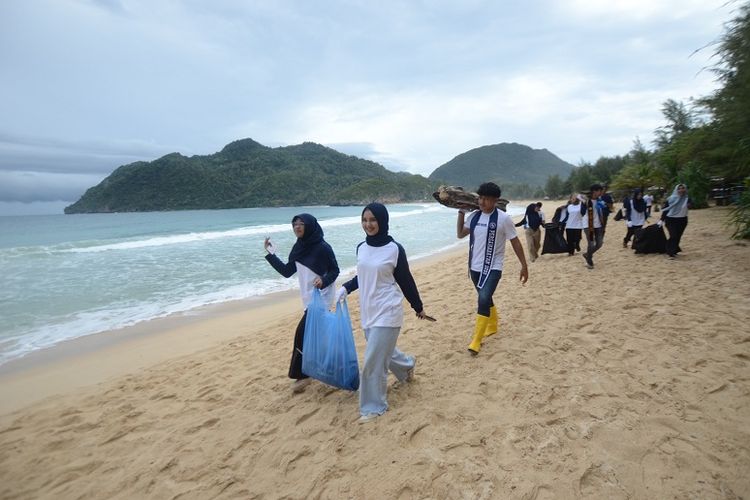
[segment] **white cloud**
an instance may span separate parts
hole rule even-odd
[[[626,20],[637,21],[672,19],[681,19],[705,15],[716,16],[718,9],[727,3],[725,1],[717,2],[702,0],[611,0],[604,1],[599,0],[568,0],[557,3],[557,8],[567,14],[586,19],[597,18],[608,18],[621,23]]]
[[[694,84],[706,92],[712,87],[708,77],[701,82],[689,81],[680,86],[658,89],[628,90],[628,86],[610,85],[601,74],[588,76],[556,69],[548,71],[539,69],[535,72],[516,75],[506,79],[495,79],[454,86],[436,86],[426,89],[381,93],[376,89],[361,89],[346,98],[317,103],[300,111],[293,127],[285,132],[296,141],[310,140],[330,144],[352,142],[367,143],[382,156],[401,159],[399,166],[412,172],[428,175],[440,165],[468,149],[500,142],[521,142],[537,148],[546,148],[574,164],[582,155],[594,160],[597,156],[627,153],[635,136],[647,137],[661,123],[660,106],[668,97],[686,101]]]

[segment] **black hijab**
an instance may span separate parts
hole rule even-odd
[[[313,267],[308,264],[309,259],[306,259],[314,248],[323,241],[324,233],[316,218],[310,214],[302,213],[293,217],[292,224],[297,220],[301,220],[305,225],[303,236],[296,241],[291,250],[289,256],[289,262],[299,262],[312,269]]]
[[[389,217],[388,212],[385,206],[379,203],[369,203],[363,210],[362,214],[367,210],[371,211],[371,212],[378,222],[379,230],[377,234],[373,236],[366,235],[366,241],[368,245],[375,247],[381,247],[394,240],[388,235],[389,225]]]
[[[532,203],[527,206],[526,210],[525,215],[526,222],[529,227],[535,230],[541,225],[541,218],[538,213],[536,209],[537,205],[536,203]]]
[[[635,210],[639,212],[645,212],[646,208],[646,203],[642,196],[639,200],[638,195],[642,193],[640,189],[634,189],[633,194],[632,201],[632,205]]]

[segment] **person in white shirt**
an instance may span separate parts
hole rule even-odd
[[[297,240],[293,246],[286,265],[275,255],[275,249],[269,238],[265,238],[264,245],[267,252],[266,259],[277,272],[288,278],[297,272],[302,300],[305,311],[295,333],[294,346],[289,371],[289,378],[295,379],[291,390],[296,393],[301,392],[310,382],[310,378],[301,371],[302,364],[304,332],[308,306],[312,300],[313,288],[318,288],[328,304],[333,303],[334,287],[332,286],[339,274],[339,268],[333,250],[323,238],[323,231],[315,217],[309,214],[304,213],[294,216],[292,223],[293,230]]]
[[[601,248],[603,244],[605,218],[603,213],[605,204],[600,201],[604,189],[602,185],[597,183],[591,186],[590,193],[590,198],[582,200],[581,209],[581,213],[584,218],[584,227],[586,230],[586,236],[588,241],[587,250],[583,255],[587,268],[594,269],[593,254]]]
[[[413,380],[416,358],[400,351],[396,346],[403,320],[403,309],[402,302],[405,296],[419,319],[427,319],[416,284],[410,271],[404,248],[388,234],[389,215],[386,207],[379,203],[371,203],[362,211],[362,226],[366,234],[366,240],[357,246],[357,274],[339,289],[336,300],[342,300],[349,294],[359,289],[361,323],[366,339],[366,346],[359,393],[360,403],[360,422],[366,422],[384,414],[388,408],[387,395],[387,377],[389,369],[401,383]]]
[[[566,219],[563,220],[566,226],[566,238],[568,245],[568,252],[569,256],[573,256],[576,251],[580,251],[580,243],[582,235],[583,224],[583,220],[581,212],[581,200],[579,195],[571,195],[567,207]]]
[[[536,204],[538,208],[538,212],[541,222],[542,225],[546,224],[546,220],[544,212],[542,210],[543,203],[541,202],[537,202]]]
[[[640,189],[634,189],[632,197],[624,199],[623,209],[627,223],[627,232],[623,240],[623,247],[627,248],[630,239],[634,236],[637,230],[642,228],[646,220],[646,203]]]
[[[642,197],[646,204],[646,219],[647,221],[650,217],[653,203],[653,196],[650,194],[646,194]]]
[[[501,278],[505,251],[505,242],[509,241],[521,265],[520,281],[525,284],[528,279],[528,269],[521,243],[517,236],[515,226],[510,216],[496,207],[496,203],[501,194],[501,189],[496,184],[490,182],[480,185],[478,190],[479,198],[479,210],[473,212],[466,218],[466,211],[459,210],[457,222],[457,238],[463,238],[470,235],[469,260],[470,276],[478,294],[477,314],[473,337],[468,349],[472,355],[478,355],[483,338],[495,334],[498,330],[498,313],[492,297]]]

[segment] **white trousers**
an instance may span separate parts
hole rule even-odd
[[[409,370],[414,367],[415,361],[413,356],[409,356],[400,351],[396,346],[397,339],[401,328],[379,327],[372,327],[363,331],[367,342],[361,376],[359,393],[360,399],[360,412],[362,416],[373,414],[382,415],[388,408],[386,395],[388,370],[392,371],[399,381],[404,381]]]

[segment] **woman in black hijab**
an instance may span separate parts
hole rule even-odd
[[[413,378],[416,358],[400,351],[396,345],[404,317],[402,302],[405,297],[419,318],[423,320],[427,317],[403,247],[389,235],[389,216],[386,207],[379,203],[371,203],[364,208],[361,220],[366,239],[357,246],[357,274],[339,289],[336,300],[342,300],[350,293],[359,290],[361,324],[367,341],[360,382],[360,422],[370,421],[385,413],[388,408],[387,395],[387,377],[390,370],[400,382],[410,382]]]
[[[295,334],[293,351],[290,364],[289,377],[296,380],[291,387],[294,393],[303,391],[310,381],[309,377],[301,371],[302,364],[304,332],[307,311],[306,310],[312,299],[313,288],[319,288],[326,303],[332,304],[334,297],[334,283],[339,274],[339,268],[333,250],[323,237],[323,231],[314,216],[305,213],[294,216],[292,226],[297,240],[290,252],[286,265],[275,254],[275,250],[269,238],[265,239],[264,246],[268,253],[265,258],[278,273],[287,278],[297,273],[302,301],[305,311],[299,323]]]
[[[637,231],[642,228],[646,221],[646,211],[647,207],[641,190],[636,188],[633,192],[632,198],[626,198],[623,203],[624,214],[627,222],[627,231],[623,241],[623,247],[627,248],[628,244]]]

